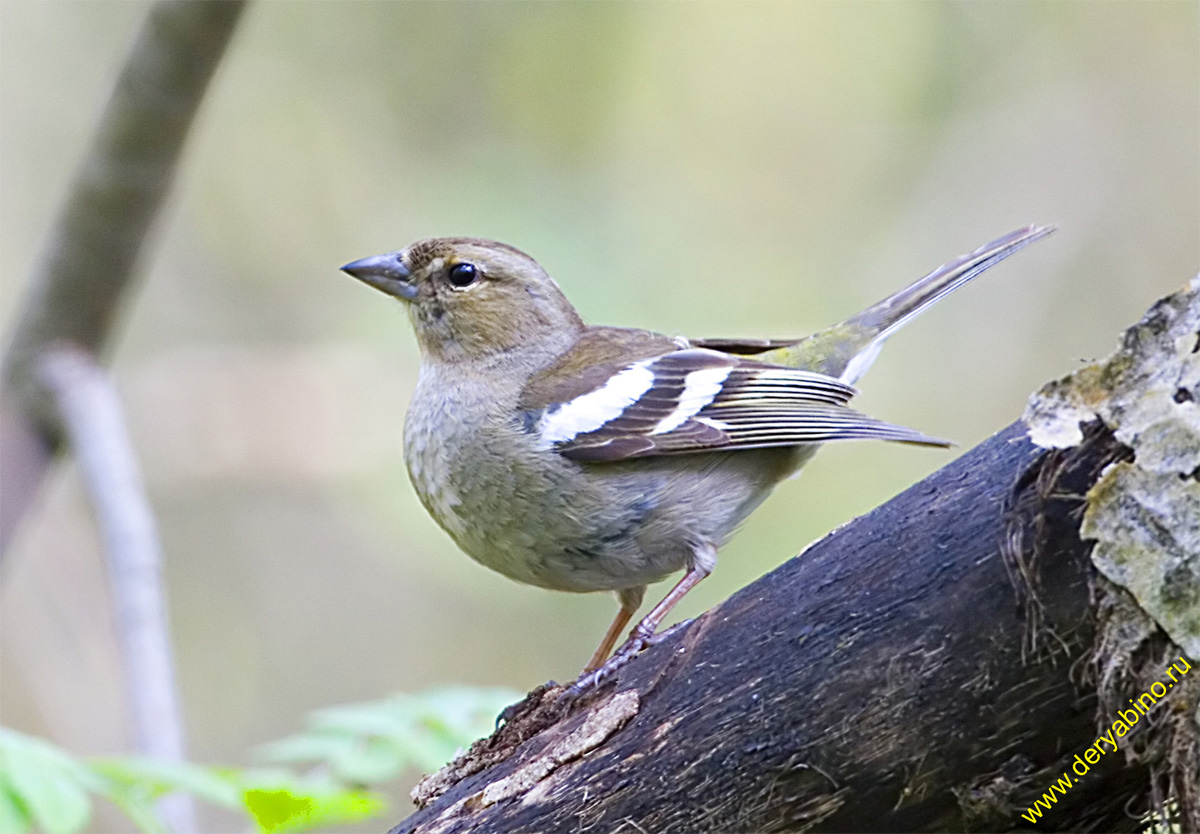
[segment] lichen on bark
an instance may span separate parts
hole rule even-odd
[[[1095,541],[1091,560],[1107,579],[1127,590],[1191,659],[1200,658],[1200,275],[1183,290],[1156,303],[1140,322],[1127,330],[1120,346],[1111,356],[1046,386],[1032,398],[1024,416],[1033,442],[1048,448],[1068,448],[1082,441],[1081,424],[1098,418],[1133,455],[1133,459],[1111,464],[1088,493],[1081,535]]]

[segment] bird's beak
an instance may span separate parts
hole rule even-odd
[[[417,287],[411,280],[413,275],[404,263],[401,251],[368,257],[347,264],[341,267],[342,271],[385,293],[407,301],[414,299],[418,292]]]

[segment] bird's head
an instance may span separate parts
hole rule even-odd
[[[534,345],[576,339],[584,324],[556,284],[533,258],[504,243],[474,238],[432,238],[416,242],[403,250],[358,260],[343,266],[341,270],[377,289],[405,301],[423,354],[438,360],[480,359]]]

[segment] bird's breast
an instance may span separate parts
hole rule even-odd
[[[608,463],[582,463],[568,460],[540,442],[514,403],[497,402],[491,387],[452,383],[423,370],[405,422],[405,460],[417,494],[431,515],[472,559],[515,580],[543,587],[573,591],[616,590],[655,582],[684,567],[697,543],[720,546],[753,508],[800,462],[795,449],[766,449],[663,456]]]

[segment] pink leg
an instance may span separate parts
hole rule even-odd
[[[593,671],[600,667],[609,656],[617,640],[641,604],[644,595],[645,585],[631,589],[624,589],[618,593],[620,607],[601,643],[583,670],[585,674]]]
[[[628,639],[607,662],[601,665],[597,662],[606,654],[620,629],[627,623],[636,607],[627,613],[623,599],[622,608],[600,647],[581,676],[571,688],[573,694],[578,695],[619,669],[644,649],[655,642],[655,636],[662,622],[674,607],[693,587],[710,574],[715,564],[716,548],[708,544],[695,548],[692,563],[685,574],[671,590],[632,630]]]
[[[632,631],[626,645],[641,641],[638,652],[653,638],[662,622],[677,603],[694,587],[710,573],[710,569],[698,566],[692,566],[671,590],[638,624]],[[624,645],[618,653],[626,651]]]

